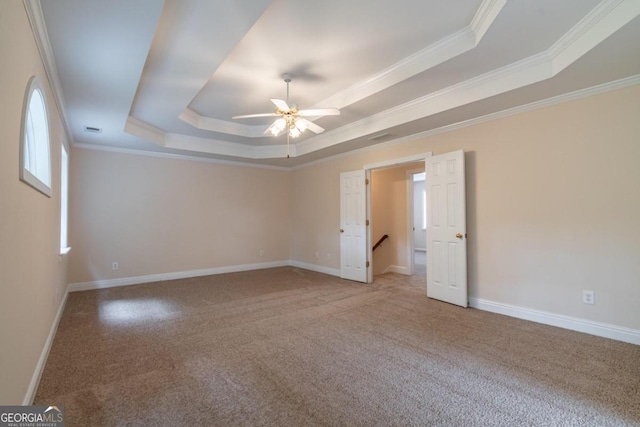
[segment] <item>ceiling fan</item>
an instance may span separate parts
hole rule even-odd
[[[234,116],[233,119],[239,119],[261,117],[279,117],[265,130],[264,134],[270,134],[276,137],[284,131],[287,133],[287,140],[289,137],[296,138],[308,129],[317,134],[321,133],[326,130],[304,117],[318,117],[330,115],[339,115],[340,111],[336,108],[330,108],[299,110],[295,104],[289,104],[289,84],[292,78],[290,74],[283,74],[282,77],[287,86],[286,101],[279,99],[271,99],[277,108],[274,113],[264,113]]]

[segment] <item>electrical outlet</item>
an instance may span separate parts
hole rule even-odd
[[[327,253],[326,256],[327,260],[331,260],[331,253]]]
[[[319,253],[317,250],[315,253],[315,258],[318,259],[319,259]]]
[[[114,270],[114,271],[119,269],[119,265],[118,262],[113,262],[112,265],[112,270]]]
[[[595,302],[595,296],[594,291],[584,290],[583,291],[583,303],[586,304],[594,304]]]
[[[259,251],[259,256],[262,257],[264,256],[264,251],[265,250],[261,249]]]

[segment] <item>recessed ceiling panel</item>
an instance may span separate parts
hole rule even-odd
[[[224,120],[231,120],[231,116],[273,110],[270,98],[285,98],[286,90],[280,75],[286,72],[292,74],[291,97],[300,107],[309,107],[338,92],[371,76],[435,42],[469,25],[481,2],[477,0],[461,0],[452,9],[450,0],[405,0],[401,2],[379,1],[368,2],[335,0],[317,1],[275,0],[220,66],[212,72],[212,77],[188,106],[199,114]]]

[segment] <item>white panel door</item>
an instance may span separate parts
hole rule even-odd
[[[341,259],[341,278],[362,282],[367,282],[366,257],[367,253],[366,238],[366,197],[365,170],[340,173],[340,237]]]
[[[426,158],[427,232],[427,296],[436,299],[464,307],[468,306],[467,283],[466,218],[466,205],[464,152],[460,150]]]

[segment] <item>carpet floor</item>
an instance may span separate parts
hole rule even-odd
[[[313,425],[387,426],[640,426],[640,347],[477,310],[460,308],[426,298],[422,277],[384,274],[368,286],[297,268],[281,268],[185,279],[70,294],[38,389],[35,405],[65,405],[65,426],[232,426],[261,425],[290,426]]]

